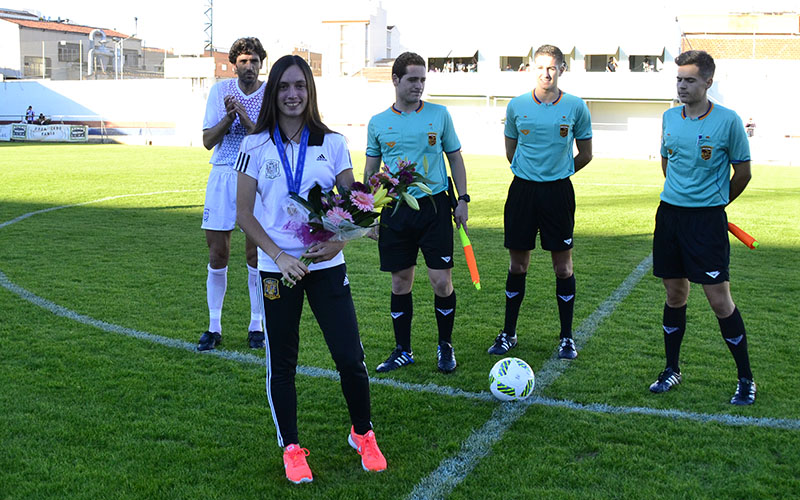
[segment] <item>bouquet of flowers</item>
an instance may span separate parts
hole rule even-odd
[[[417,200],[406,191],[411,187],[416,187],[427,195],[432,193],[427,184],[429,180],[416,170],[416,164],[405,160],[397,160],[397,173],[392,173],[386,164],[380,171],[371,176],[368,182],[376,195],[390,198],[389,202],[397,200],[393,213],[399,208],[400,202],[404,202],[414,210],[419,210],[419,205]],[[426,174],[428,170],[427,158],[423,157],[423,164]]]
[[[309,191],[308,198],[304,199],[294,192],[289,195],[293,203],[290,207],[291,219],[283,228],[293,231],[302,244],[309,247],[313,244],[330,240],[337,241],[346,241],[364,236],[376,225],[381,209],[395,201],[395,212],[401,203],[405,203],[415,210],[419,210],[418,200],[407,192],[409,187],[416,187],[429,196],[432,192],[427,184],[428,180],[416,170],[416,164],[399,159],[397,172],[393,174],[385,164],[382,170],[370,177],[367,184],[356,182],[348,189],[343,189],[338,194],[332,191],[324,192],[318,184]],[[301,257],[301,261],[307,265],[311,263],[309,259]],[[281,282],[286,286],[291,287],[290,283],[285,279]]]

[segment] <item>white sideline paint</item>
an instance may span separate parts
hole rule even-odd
[[[800,430],[800,420],[686,412],[679,410],[613,406],[599,403],[584,404],[566,400],[558,400],[535,395],[524,401],[516,403],[501,403],[494,413],[502,419],[507,414],[512,414],[531,405],[537,405],[608,414],[637,414],[691,420],[701,422],[713,422],[733,426],[751,426],[790,430]],[[23,299],[54,314],[101,330],[203,355],[212,356],[231,361],[259,366],[263,365],[264,358],[253,354],[217,349],[200,353],[196,351],[196,344],[185,341],[157,335],[97,320],[70,310],[38,296],[11,282],[4,273],[0,270],[0,286]],[[434,394],[443,396],[478,400],[485,402],[497,402],[489,392],[470,392],[455,388],[433,384],[417,384],[398,381],[388,378],[371,378],[370,383],[409,391]],[[339,374],[332,370],[314,367],[298,366],[297,372],[302,375],[339,382]]]
[[[148,196],[166,194],[205,191],[198,189],[193,190],[175,190],[155,192],[131,194],[126,194],[108,197],[90,201],[66,205],[48,208],[24,214],[16,218],[6,222],[0,223],[0,229],[8,226],[28,218],[32,216],[57,210],[99,203],[106,201],[123,198],[130,197]]]
[[[607,414],[631,414],[690,420],[705,423],[716,423],[732,426],[750,426],[800,431],[800,420],[688,412],[679,410],[613,406],[599,403],[587,404],[543,397],[538,394],[564,372],[570,363],[559,360],[555,353],[538,372],[535,394],[523,402],[499,404],[488,421],[478,430],[472,433],[462,445],[462,451],[454,457],[444,460],[437,469],[417,485],[408,498],[444,498],[467,476],[513,423],[532,405],[556,407]],[[104,322],[78,313],[40,297],[13,283],[0,269],[0,285],[21,298],[56,315],[109,332],[123,335],[170,347],[197,353],[195,344]],[[581,350],[598,326],[632,290],[652,265],[652,255],[648,255],[631,273],[615,291],[588,317],[584,320],[574,335],[577,350]],[[434,384],[415,384],[397,381],[389,378],[371,378],[369,383],[406,390],[491,402],[495,401],[489,392],[476,393]],[[196,191],[203,190],[177,190],[148,193],[121,195],[31,212],[0,224],[0,229],[35,215],[61,209],[86,205],[119,198]],[[263,358],[252,354],[217,349],[200,353],[246,364],[263,365]],[[335,371],[321,368],[298,366],[297,371],[301,375],[338,381],[340,376]]]
[[[408,499],[443,499],[470,473],[482,458],[489,454],[493,445],[502,438],[503,434],[523,415],[529,406],[540,399],[529,399],[522,402],[502,404],[495,410],[487,423],[468,437],[457,455],[443,460],[438,467],[414,487]],[[646,257],[610,295],[581,324],[573,334],[577,351],[580,351],[599,325],[629,294],[650,268],[652,264],[652,253]],[[559,359],[556,351],[537,373],[534,396],[538,395],[565,371],[570,366],[569,362]]]

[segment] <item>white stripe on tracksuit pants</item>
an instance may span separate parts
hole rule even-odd
[[[316,270],[308,274],[292,288],[285,287],[280,282],[281,274],[261,271],[259,281],[260,295],[264,310],[263,325],[265,336],[266,391],[277,433],[278,444],[282,447],[299,442],[297,427],[297,401],[295,381],[299,343],[299,325],[304,301],[306,296],[325,339],[337,368],[352,424],[358,434],[362,434],[371,429],[370,410],[369,380],[349,285],[346,278],[346,266],[342,264],[331,268]],[[265,282],[269,282],[272,298],[264,296]]]

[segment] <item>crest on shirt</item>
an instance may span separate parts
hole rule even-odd
[[[437,134],[434,132],[428,132],[428,144],[431,146],[435,146],[436,144],[436,140]]]
[[[559,132],[561,137],[563,138],[567,137],[569,130],[569,125],[563,124],[560,126]]]
[[[265,172],[265,176],[269,179],[274,179],[280,176],[280,164],[278,160],[270,159],[266,160],[264,168]]]
[[[528,135],[530,131],[529,129],[521,129],[520,132],[524,135]]]
[[[394,141],[390,141],[385,144],[390,148],[393,148],[395,146],[396,142]]]
[[[701,157],[703,160],[707,160],[711,159],[712,153],[712,146],[702,146],[701,149]]]
[[[264,278],[263,281],[263,285],[264,297],[270,300],[280,299],[278,279],[272,278]]]

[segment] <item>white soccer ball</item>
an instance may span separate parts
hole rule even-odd
[[[535,384],[535,378],[534,373],[530,367],[525,361],[518,358],[509,357],[498,361],[492,368],[489,375],[490,392],[498,399],[502,401],[507,401],[524,400],[533,392]]]

